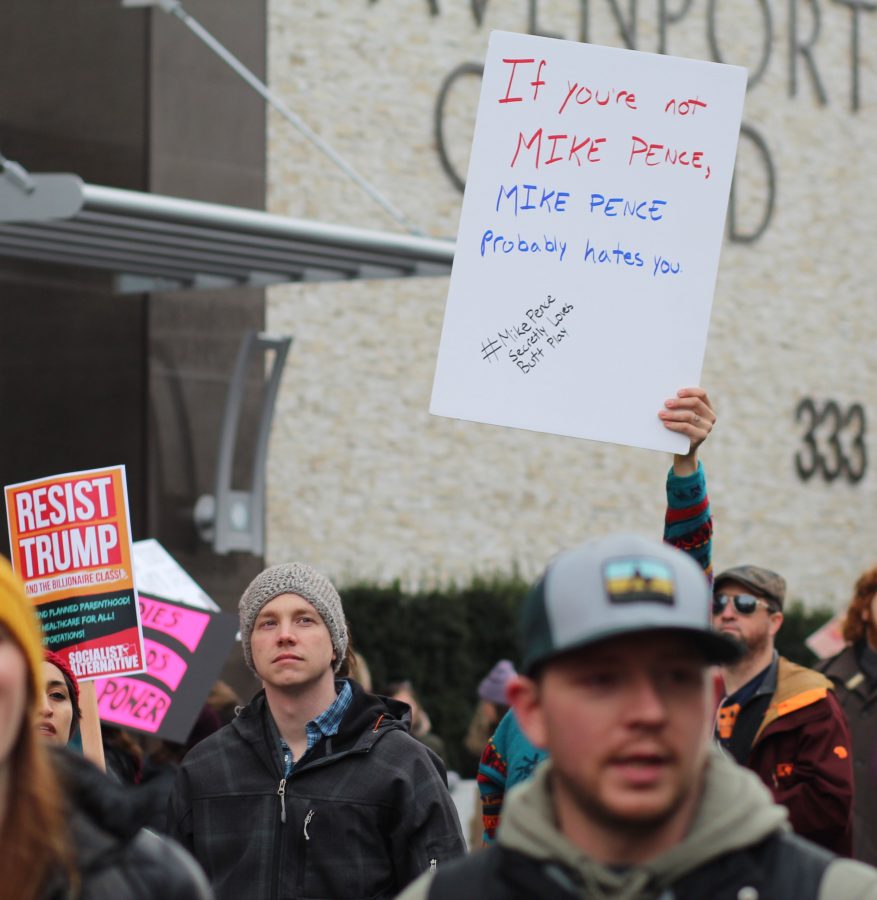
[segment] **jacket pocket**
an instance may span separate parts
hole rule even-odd
[[[287,793],[287,822],[284,835],[285,852],[280,896],[305,900],[367,900],[395,897],[398,893],[393,865],[386,840],[386,809],[378,806],[335,799],[327,800],[291,796]]]

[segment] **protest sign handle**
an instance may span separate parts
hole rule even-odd
[[[80,723],[80,731],[84,756],[99,767],[102,771],[106,771],[106,767],[103,748],[101,728],[94,680],[80,683],[80,705],[82,716]]]

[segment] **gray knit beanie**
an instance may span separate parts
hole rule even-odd
[[[299,595],[311,603],[323,620],[329,631],[336,658],[333,669],[337,672],[345,657],[348,644],[347,626],[339,594],[327,578],[306,564],[300,563],[286,563],[267,568],[254,579],[242,595],[239,605],[241,639],[245,662],[254,671],[251,644],[251,636],[256,618],[265,605],[276,597],[286,593]]]

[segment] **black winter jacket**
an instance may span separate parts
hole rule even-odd
[[[60,871],[50,876],[42,895],[43,900],[153,900],[211,900],[213,895],[203,874],[191,856],[174,842],[140,828],[139,799],[135,793],[117,785],[90,763],[71,751],[63,750],[53,753],[68,803],[69,835],[79,882],[78,891]]]
[[[390,898],[421,873],[466,852],[456,811],[446,786],[443,767],[436,756],[407,733],[410,714],[407,705],[366,693],[352,681],[353,699],[336,736],[322,739],[297,762],[291,776],[283,786],[279,751],[272,736],[266,697],[261,691],[234,721],[197,745],[184,760],[169,802],[169,832],[188,848],[203,866],[219,900],[313,898],[340,900]]]

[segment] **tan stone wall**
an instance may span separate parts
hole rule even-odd
[[[281,392],[270,453],[268,559],[305,558],[340,579],[373,578],[422,582],[512,569],[533,576],[557,549],[589,536],[621,529],[660,534],[667,455],[431,417],[427,411],[447,287],[447,278],[276,287],[269,294],[268,329],[295,336]],[[715,559],[718,567],[750,560],[786,573],[792,594],[812,603],[843,604],[860,569],[877,562],[877,489],[871,462],[862,482],[799,480],[793,463],[805,429],[794,417],[801,398],[863,404],[870,428],[877,419],[877,305],[874,301],[877,178],[872,147],[877,135],[877,19],[863,14],[860,23],[861,109],[851,112],[851,12],[833,2],[817,0],[822,28],[812,53],[829,100],[821,105],[800,56],[797,96],[790,97],[788,3],[768,2],[774,32],[765,76],[748,92],[743,119],[764,137],[776,170],[776,207],[765,234],[753,244],[724,243],[702,382],[710,390],[720,419],[704,453],[716,522]],[[437,0],[438,16],[423,2],[270,0],[269,82],[300,116],[425,231],[434,236],[454,236],[462,200],[439,165],[433,133],[433,110],[441,83],[453,66],[483,58],[490,29],[528,31],[527,3],[487,2],[483,26],[476,26],[469,1]],[[284,122],[272,115],[269,137],[270,210],[329,222],[396,231],[399,226]],[[763,26],[758,3],[719,2],[716,29],[725,61],[755,68],[762,52]],[[447,133],[452,157],[464,172],[479,84],[469,78],[450,93]],[[763,210],[764,170],[750,142],[740,142],[737,187],[741,228],[757,222]],[[694,0],[686,17],[668,29],[668,51],[677,55],[710,58],[706,0]],[[573,40],[580,35],[579,2],[537,2],[538,28]],[[590,0],[590,32],[593,42],[623,46],[608,0]],[[659,38],[654,9],[637,22],[638,49],[655,51]],[[798,3],[801,40],[814,28],[809,4]]]

